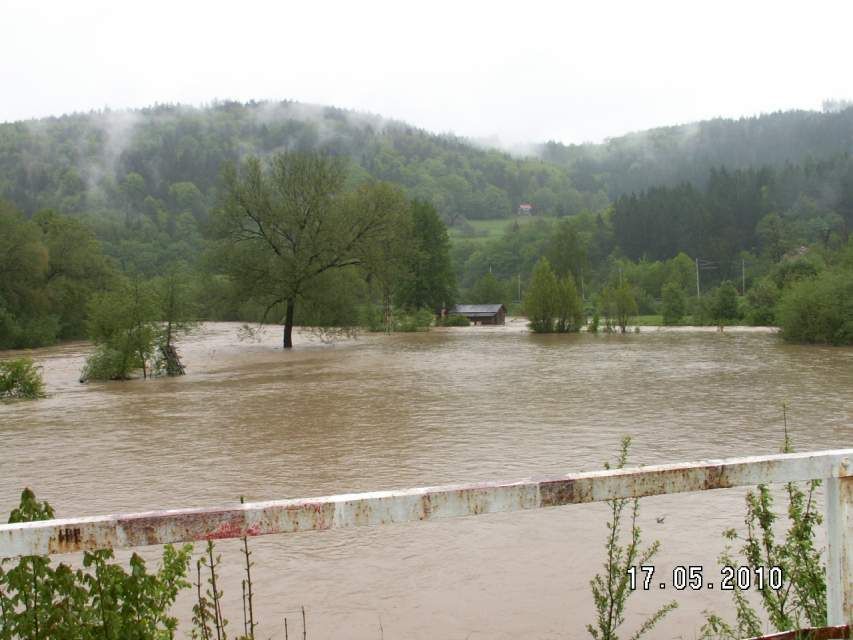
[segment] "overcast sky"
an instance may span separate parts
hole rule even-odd
[[[217,99],[288,99],[351,108],[404,120],[426,129],[474,137],[496,137],[506,144],[554,139],[570,142],[595,141],[629,131],[720,116],[733,117],[794,108],[819,109],[823,98],[853,98],[853,49],[849,35],[853,11],[847,2],[734,2],[570,1],[548,2],[388,1],[204,1],[0,0],[0,122],[90,109],[140,107],[159,102],[201,104]]]

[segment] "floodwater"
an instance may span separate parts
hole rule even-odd
[[[633,436],[632,462],[648,464],[778,452],[783,434],[782,403],[787,401],[790,433],[798,450],[853,447],[853,349],[789,346],[767,331],[660,331],[646,327],[641,334],[530,336],[518,319],[506,327],[440,329],[425,334],[369,335],[328,345],[312,335],[298,334],[294,352],[281,352],[279,331],[271,329],[258,341],[240,342],[237,324],[207,324],[180,345],[189,374],[179,379],[80,384],[76,381],[89,345],[78,343],[32,352],[44,371],[49,397],[41,401],[0,404],[0,511],[11,511],[23,486],[30,486],[62,516],[229,504],[244,496],[250,501],[594,470],[614,455],[623,434]],[[595,617],[588,583],[604,561],[606,505],[593,504],[402,525],[263,537],[252,540],[259,638],[283,637],[283,619],[301,635],[300,607],[305,606],[309,638],[428,639],[580,638]],[[718,580],[724,528],[743,525],[743,490],[724,490],[643,499],[640,522],[645,540],[661,540],[656,576],[668,576],[674,565],[703,565],[705,577]],[[706,608],[730,615],[729,597],[715,590],[675,591],[636,592],[628,601],[625,637],[659,604],[674,598],[680,605],[649,638],[696,638]],[[232,635],[242,631],[240,544],[222,541],[226,615]],[[178,607],[184,620],[191,600],[183,598]],[[144,552],[154,562],[157,549]]]

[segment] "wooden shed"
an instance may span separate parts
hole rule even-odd
[[[461,315],[467,317],[472,324],[485,325],[504,325],[507,312],[507,310],[503,304],[480,304],[476,305],[455,305],[448,313],[448,315]]]

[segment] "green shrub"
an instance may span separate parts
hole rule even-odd
[[[684,291],[678,283],[671,281],[664,285],[662,292],[662,301],[661,310],[664,325],[674,325],[679,323],[686,313],[687,307],[687,300]]]
[[[40,370],[29,357],[0,362],[0,398],[14,398],[33,399],[44,397],[44,386]]]
[[[426,309],[420,309],[412,313],[404,314],[398,317],[395,326],[395,331],[406,332],[415,332],[428,331],[433,321],[433,313]]]
[[[554,328],[558,333],[579,332],[585,321],[582,301],[572,277],[567,276],[558,281],[558,296],[555,306],[557,316]]]
[[[81,381],[94,380],[104,381],[111,380],[125,380],[129,378],[132,371],[141,367],[137,358],[132,354],[125,353],[105,345],[100,345],[86,360],[81,376]]]
[[[597,310],[592,314],[592,319],[587,326],[587,331],[591,333],[597,333],[599,330],[600,320],[600,316]]]
[[[447,327],[462,327],[469,326],[470,322],[466,316],[460,315],[448,315],[438,321],[438,326]]]
[[[358,322],[361,327],[367,331],[372,332],[383,332],[385,328],[382,308],[373,304],[366,304],[360,306],[358,310]]]
[[[179,592],[190,586],[187,576],[192,545],[184,545],[180,550],[165,544],[160,570],[149,574],[143,559],[135,553],[131,556],[129,573],[120,565],[107,562],[113,559],[113,552],[109,550],[86,552],[83,559],[83,569],[74,569],[63,563],[53,566],[48,556],[22,557],[14,567],[0,569],[0,638],[63,638],[85,640],[100,638],[146,638],[161,640],[174,637],[178,620],[168,614]],[[19,507],[10,514],[9,523],[51,519],[55,512],[47,502],[38,502],[32,490],[24,489]]]
[[[721,326],[730,323],[739,319],[738,298],[737,290],[734,284],[730,281],[724,281],[712,294],[710,306],[711,318],[715,324]]]
[[[758,485],[756,489],[748,491],[746,497],[746,535],[740,535],[734,528],[724,531],[723,536],[728,542],[719,559],[721,566],[780,567],[781,583],[774,588],[769,585],[759,591],[761,605],[774,631],[785,631],[809,627],[823,627],[827,621],[826,582],[826,569],[822,562],[820,549],[816,543],[816,533],[822,522],[822,516],[816,506],[815,494],[822,481],[812,480],[802,485],[792,482],[786,484],[788,530],[780,534],[775,527],[781,516],[774,511],[774,500],[768,485]],[[701,639],[730,640],[768,633],[765,625],[752,603],[739,588],[731,591],[736,615],[734,624],[727,622],[717,614],[706,612],[706,622],[701,631]],[[785,422],[784,454],[793,452],[787,429],[787,411],[783,404],[783,415]],[[738,541],[742,544],[737,557],[732,546]]]
[[[547,259],[543,257],[537,263],[532,275],[530,284],[524,296],[524,309],[529,321],[529,326],[532,331],[538,333],[548,333],[553,332],[557,313],[557,301],[560,297],[559,283]]]
[[[59,319],[53,315],[34,317],[16,317],[10,312],[2,308],[2,299],[0,299],[0,348],[34,348],[55,343],[60,329]]]
[[[631,286],[627,282],[617,287],[605,287],[600,296],[600,302],[606,321],[606,331],[614,330],[617,325],[622,333],[626,332],[628,324],[635,318],[638,312],[637,303]]]
[[[759,326],[776,325],[776,307],[779,297],[779,288],[771,278],[765,278],[758,281],[746,294],[747,303],[746,314],[747,321],[750,325]]]
[[[628,599],[635,591],[631,586],[630,569],[649,564],[660,548],[660,542],[656,540],[647,547],[642,549],[641,529],[638,525],[639,511],[639,499],[618,498],[607,501],[610,513],[605,544],[606,558],[604,563],[605,573],[595,575],[590,583],[596,614],[595,624],[587,624],[587,631],[594,640],[618,640],[618,631],[625,618],[624,612]],[[667,614],[679,605],[674,600],[661,606],[645,620],[631,638],[637,639],[643,636],[659,623]],[[622,469],[626,465],[631,441],[630,437],[623,437],[615,468]],[[626,544],[620,540],[626,529],[630,539]],[[615,466],[605,462],[605,470]],[[630,504],[627,517],[625,511]]]
[[[815,278],[800,280],[784,293],[778,307],[778,319],[784,340],[795,342],[830,344],[836,345],[853,344],[853,272],[842,269],[824,272]]]
[[[90,336],[98,348],[85,364],[81,376],[82,382],[89,379],[110,380],[123,380],[129,378],[130,372],[136,369],[142,369],[143,377],[147,377],[147,366],[154,354],[156,337],[160,331],[158,324],[158,305],[156,293],[151,286],[137,278],[122,281],[110,291],[95,294],[89,302],[88,309],[89,313],[88,324]]]

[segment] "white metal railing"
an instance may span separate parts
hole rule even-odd
[[[548,478],[442,486],[240,504],[221,508],[183,509],[41,521],[0,525],[0,558],[66,553],[105,548],[124,548],[182,542],[232,538],[428,520],[549,507],[635,497],[817,479],[825,480],[826,492],[828,623],[832,625],[851,624],[853,615],[853,449],[836,450],[715,460],[570,474]]]

